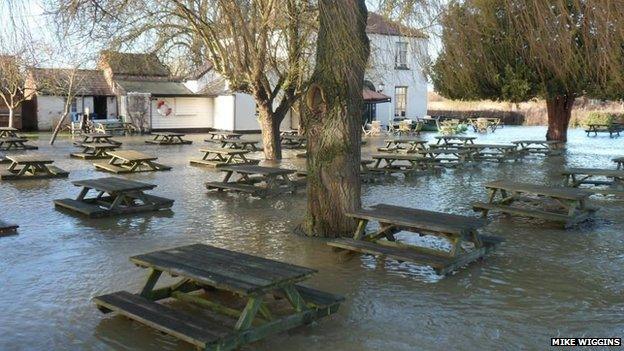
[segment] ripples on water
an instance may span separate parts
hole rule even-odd
[[[309,283],[321,289],[343,294],[348,298],[338,314],[306,328],[298,328],[246,347],[250,350],[423,350],[544,349],[552,336],[622,336],[624,304],[623,201],[595,197],[593,203],[601,207],[594,222],[566,232],[536,221],[498,217],[484,231],[508,239],[493,256],[447,277],[438,277],[431,268],[388,260],[384,261],[365,256],[341,263],[323,241],[296,236],[289,233],[305,213],[305,195],[256,200],[230,195],[206,195],[204,181],[221,179],[219,173],[188,165],[188,158],[197,157],[204,135],[191,135],[194,145],[166,147],[146,146],[141,137],[123,138],[124,148],[159,154],[160,162],[174,167],[170,172],[144,173],[127,177],[157,184],[155,194],[176,199],[172,213],[93,220],[88,220],[53,210],[52,199],[76,196],[78,191],[67,179],[0,183],[0,218],[20,224],[19,235],[0,239],[0,349],[191,350],[189,345],[122,318],[103,316],[90,302],[91,296],[119,290],[138,291],[146,276],[144,271],[131,265],[127,257],[149,251],[199,242],[316,268],[320,271]],[[472,214],[471,203],[485,199],[484,182],[501,179],[556,185],[561,183],[560,171],[566,166],[612,168],[611,157],[624,154],[624,139],[588,138],[579,130],[573,130],[565,157],[529,159],[517,164],[484,164],[461,170],[450,170],[441,175],[406,180],[399,178],[380,184],[363,185],[363,204],[368,205],[380,202],[460,214]],[[51,148],[46,143],[48,136],[42,133],[39,152],[55,156],[57,166],[71,172],[70,180],[108,176],[94,170],[89,161],[71,160],[66,156],[74,150],[67,137]],[[544,137],[545,129],[538,127],[506,127],[492,134],[478,136],[483,144]],[[301,168],[305,161],[294,157],[295,152],[287,150],[283,166]],[[369,155],[381,141],[372,139],[363,151]],[[436,245],[436,240],[424,237],[417,240]]]

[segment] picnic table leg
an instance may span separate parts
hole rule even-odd
[[[232,171],[227,171],[225,176],[224,177],[223,181],[224,183],[228,183],[234,172]]]
[[[76,199],[78,201],[83,201],[88,192],[89,192],[90,188],[86,187],[83,187],[83,188],[79,194]]]
[[[23,175],[30,170],[31,166],[31,164],[25,164],[19,171],[17,175],[18,177]],[[33,175],[34,175],[34,170],[33,173],[32,171]]]
[[[235,330],[243,330],[247,329],[251,326],[254,319],[259,309],[262,304],[262,297],[256,296],[251,296],[248,301],[235,326]]]
[[[140,293],[140,296],[150,299],[152,297],[152,293],[154,288],[162,273],[162,271],[151,268],[150,271],[146,284],[145,284]]]
[[[364,236],[366,227],[368,223],[368,220],[366,219],[359,219],[359,222],[355,233],[353,238],[355,239],[353,240],[362,240],[363,236]]]

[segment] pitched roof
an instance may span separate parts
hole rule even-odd
[[[165,81],[138,81],[116,80],[116,83],[124,89],[126,93],[148,93],[157,96],[186,96],[197,95],[192,92],[183,84],[179,82]]]
[[[78,96],[111,96],[115,95],[106,80],[102,71],[98,70],[90,70],[78,69],[74,78],[75,90]],[[70,81],[71,69],[41,68],[30,68],[30,74],[36,87],[44,94],[52,95],[59,94],[59,89],[64,89]]]
[[[170,73],[169,69],[159,60],[156,54],[152,53],[143,53],[139,54],[135,53],[125,53],[107,50],[105,50],[100,52],[100,60],[98,64],[99,68],[110,68],[113,74],[114,75],[137,76],[146,76],[169,77]]]
[[[387,102],[391,101],[391,97],[388,96],[379,92],[374,91],[369,89],[365,87],[362,92],[363,100],[366,102],[372,102],[376,103],[381,102]]]
[[[366,33],[395,36],[399,36],[423,38],[428,38],[425,34],[420,31],[389,19],[381,15],[374,12],[369,12],[367,22]]]

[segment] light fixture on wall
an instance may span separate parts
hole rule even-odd
[[[379,93],[383,92],[384,88],[385,88],[385,84],[382,82],[380,82],[378,86],[378,88],[377,92],[381,92]]]

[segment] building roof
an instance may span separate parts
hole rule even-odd
[[[41,93],[49,95],[59,94],[64,95],[63,90],[66,89],[71,79],[72,69],[40,68],[31,68],[29,72],[35,86]],[[99,70],[89,70],[79,69],[75,71],[75,75],[73,83],[75,86],[76,95],[81,96],[111,96],[115,95],[105,78],[103,72]]]
[[[388,96],[379,92],[374,91],[367,88],[363,88],[362,95],[365,102],[372,103],[376,103],[387,102],[391,101],[391,97]]]
[[[160,61],[155,53],[125,53],[107,50],[105,50],[100,52],[100,60],[98,64],[99,68],[108,68],[112,71],[113,75],[132,76],[168,77],[170,76],[170,70]]]
[[[389,19],[381,15],[374,12],[369,12],[367,22],[366,33],[370,34],[374,34],[394,36],[416,37],[421,38],[428,38],[425,34],[420,31]]]
[[[116,80],[116,83],[127,93],[148,93],[155,96],[197,96],[193,92],[188,89],[185,85],[180,82],[166,81],[138,81]]]

